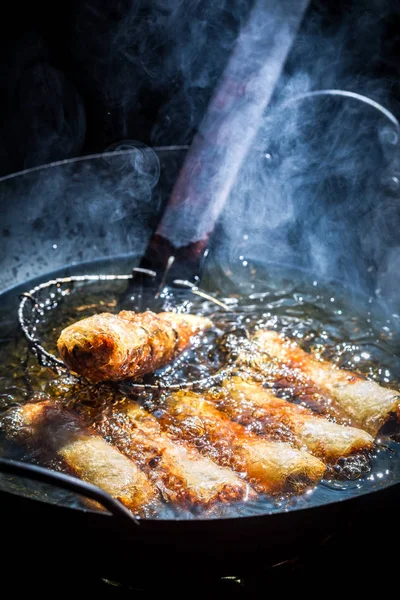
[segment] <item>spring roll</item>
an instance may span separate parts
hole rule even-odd
[[[181,441],[174,442],[167,433],[162,431],[155,417],[135,402],[130,402],[114,416],[103,419],[104,432],[121,451],[140,465],[143,470],[160,490],[165,498],[177,505],[207,509],[211,508],[219,502],[227,503],[254,498],[256,494],[245,481],[228,468],[221,467],[208,458],[201,455],[196,449]]]
[[[357,425],[333,398],[300,370],[271,357],[267,353],[260,351],[259,345],[252,343],[250,352],[248,348],[241,352],[239,358],[240,372],[245,374],[247,378],[252,378],[262,383],[273,391],[273,393],[311,410],[315,414],[327,417],[339,424],[348,426]]]
[[[379,430],[394,412],[399,414],[400,397],[399,392],[382,386],[353,372],[342,369],[330,362],[320,360],[300,348],[296,343],[285,338],[275,331],[262,330],[255,334],[254,340],[262,352],[285,363],[289,367],[297,370],[303,373],[313,381],[322,390],[322,394],[329,394],[350,418],[353,425],[360,427],[375,437]]]
[[[156,416],[163,427],[173,435],[186,440],[196,447],[205,455],[222,466],[231,468],[242,474],[257,491],[270,494],[289,492],[301,493],[309,486],[317,483],[324,476],[325,466],[320,460],[303,450],[296,449],[286,443],[261,439],[247,430],[241,425],[230,420],[228,416],[221,412],[211,403],[198,394],[182,391],[171,396],[162,407],[157,410]]]
[[[134,463],[99,436],[92,434],[81,419],[65,408],[60,408],[49,400],[36,403],[29,403],[10,411],[5,420],[5,431],[9,438],[23,443],[30,448],[41,448],[46,455],[60,458],[71,473],[88,482],[101,488],[117,499],[136,514],[144,514],[158,501],[159,493],[147,477]]]
[[[103,313],[81,320],[69,326],[62,331],[57,344],[58,350],[64,362],[68,368],[94,382],[103,380],[116,381],[132,378],[139,378],[164,366],[177,357],[188,345],[192,336],[202,331],[212,324],[206,317],[168,312],[156,314],[150,311],[135,313],[131,311],[122,311],[117,314]]]
[[[285,440],[300,448],[304,448],[325,462],[336,462],[339,458],[371,449],[374,441],[372,436],[360,429],[339,425],[324,418],[301,406],[293,404],[275,396],[256,382],[248,382],[237,376],[223,382],[223,387],[226,392],[215,396],[215,401],[219,409],[223,410],[230,418],[260,435],[266,434],[275,439]]]

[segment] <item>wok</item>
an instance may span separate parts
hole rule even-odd
[[[205,270],[219,274],[223,290],[223,273],[231,272],[230,283],[245,289],[251,279],[233,267],[238,256],[244,253],[249,261],[261,262],[276,273],[289,269],[299,281],[322,277],[356,297],[370,297],[386,311],[391,311],[399,298],[400,290],[391,277],[400,221],[394,177],[397,157],[397,133],[369,109],[356,109],[342,99],[331,106],[322,101],[306,106],[307,121],[320,119],[318,140],[308,140],[307,160],[313,164],[317,154],[324,168],[299,181],[297,168],[285,172],[285,181],[279,178],[292,138],[282,125],[287,122],[287,107],[274,113],[256,142],[242,177],[227,206],[212,239]],[[82,573],[92,568],[107,578],[128,581],[155,578],[160,582],[172,570],[182,576],[194,573],[207,577],[243,573],[293,557],[314,547],[351,523],[370,532],[394,531],[400,492],[400,460],[393,461],[391,478],[333,494],[323,491],[306,506],[244,517],[209,519],[134,519],[121,505],[99,489],[72,477],[5,458],[0,459],[2,528],[8,531],[6,542],[9,568],[20,554],[36,569],[57,570],[67,567]],[[7,326],[14,327],[19,294],[53,274],[83,273],[92,263],[102,272],[119,272],[122,260],[137,264],[159,219],[184,158],[186,148],[144,148],[134,142],[105,154],[51,164],[0,179],[2,239],[0,286]],[[234,211],[239,211],[239,219],[247,212],[250,176],[257,180],[259,193],[268,184],[290,184],[302,197],[293,221],[290,241],[283,250],[281,233],[287,222],[272,228],[257,216],[247,222],[248,237],[229,229]],[[53,501],[49,484],[97,501],[105,510],[69,507]],[[343,168],[343,139],[349,140],[347,127],[352,127],[351,149],[356,152],[352,177]],[[327,225],[316,218],[314,201],[319,198],[318,216],[330,215],[331,236],[326,237]],[[39,500],[32,492],[32,480],[46,485]],[[332,127],[337,128],[338,118],[345,132],[332,143]],[[352,539],[355,553],[363,551],[364,538]],[[308,244],[309,219],[313,222],[314,244]],[[314,248],[325,248],[323,265]],[[382,225],[369,236],[371,223]]]

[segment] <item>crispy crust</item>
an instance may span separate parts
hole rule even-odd
[[[168,399],[161,410],[156,411],[159,421],[170,434],[187,441],[199,449],[204,454],[222,466],[231,468],[241,473],[257,491],[272,494],[291,492],[299,493],[309,486],[318,482],[324,476],[325,466],[322,462],[305,451],[294,448],[286,443],[261,439],[230,419],[202,396],[191,392],[178,392]]]
[[[206,318],[193,315],[166,313],[156,314],[150,311],[138,314],[130,311],[123,311],[118,314],[102,313],[79,321],[69,326],[62,331],[57,344],[59,353],[67,366],[73,371],[92,381],[110,380],[115,381],[141,377],[166,365],[187,347],[192,336],[210,326],[211,322]]]
[[[101,488],[120,501],[135,514],[145,514],[148,509],[160,499],[157,490],[142,471],[130,460],[99,436],[92,434],[80,418],[64,408],[60,408],[49,401],[30,403],[12,410],[7,421],[6,433],[9,437],[22,442],[29,447],[39,447],[51,456],[55,455],[62,459],[69,471],[84,480]]]
[[[229,503],[254,498],[255,494],[247,483],[229,469],[221,467],[182,441],[173,441],[167,433],[162,431],[159,423],[150,413],[136,403],[130,402],[125,406],[123,411],[118,410],[103,420],[103,431],[124,454],[135,460],[159,489],[167,500],[183,507],[200,507],[204,509],[213,508],[218,502]]]
[[[277,397],[257,383],[246,381],[240,377],[234,377],[223,382],[223,387],[227,391],[214,399],[218,407],[226,413],[232,419],[260,435],[268,435],[276,439],[285,440],[298,447],[307,449],[309,452],[325,461],[334,462],[343,457],[371,449],[374,441],[372,436],[360,429],[339,425],[315,414],[310,410]]]
[[[268,361],[271,357],[283,362],[290,368],[298,371],[311,379],[315,386],[319,387],[323,396],[330,396],[349,417],[353,425],[358,426],[375,436],[391,414],[398,414],[400,402],[399,392],[382,386],[351,371],[344,370],[329,362],[320,360],[300,348],[297,344],[273,331],[262,330],[256,333],[254,339],[262,352],[266,353],[264,360]]]

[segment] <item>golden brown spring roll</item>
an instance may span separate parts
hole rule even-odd
[[[239,359],[241,374],[245,374],[247,378],[251,378],[261,382],[272,390],[274,394],[281,395],[285,398],[310,410],[315,414],[322,415],[339,424],[349,426],[358,426],[342,408],[335,399],[314,382],[303,372],[287,363],[283,362],[261,350],[260,346],[253,341],[249,347],[244,349],[240,352]]]
[[[206,318],[193,315],[168,312],[156,314],[150,311],[139,313],[123,311],[117,314],[102,313],[79,321],[69,326],[62,331],[57,344],[59,352],[65,364],[73,371],[92,381],[99,381],[103,380],[118,381],[130,378],[139,378],[166,365],[187,347],[192,336],[210,326],[211,322]]]
[[[163,496],[168,500],[185,507],[195,506],[205,508],[211,508],[219,502],[225,503],[254,498],[255,493],[246,482],[229,469],[221,467],[208,458],[203,456],[195,449],[183,441],[174,442],[150,413],[136,403],[130,402],[115,415],[118,420],[117,426],[113,426],[115,422],[112,414],[103,420],[103,431],[122,452],[135,460],[152,481],[162,492]]]
[[[303,373],[321,388],[322,392],[333,397],[342,409],[350,417],[352,424],[368,431],[371,435],[376,436],[379,430],[389,417],[391,413],[395,413],[399,410],[400,398],[399,392],[381,386],[377,383],[353,372],[342,369],[330,362],[320,360],[300,348],[295,342],[291,341],[274,331],[261,330],[255,334],[254,339],[260,349],[271,357],[278,359],[290,367]]]
[[[298,447],[307,449],[310,453],[325,461],[332,462],[351,454],[371,449],[374,441],[371,435],[360,429],[339,425],[324,418],[301,406],[293,404],[283,399],[278,398],[255,382],[248,382],[239,377],[233,377],[223,382],[223,387],[227,392],[215,397],[218,408],[224,411],[232,419],[260,435],[266,434],[276,439],[286,440]]]
[[[90,432],[81,419],[64,408],[60,408],[49,400],[36,403],[29,403],[12,410],[5,421],[5,430],[9,438],[23,443],[29,447],[40,447],[47,455],[60,457],[70,471],[85,481],[101,488],[120,501],[135,514],[146,514],[146,510],[158,501],[160,494],[146,476],[135,464],[102,438]]]
[[[306,487],[316,483],[324,476],[325,466],[321,461],[305,451],[297,449],[286,443],[261,439],[230,419],[210,402],[198,394],[190,392],[178,392],[170,397],[162,408],[157,410],[157,417],[163,426],[173,435],[186,440],[195,446],[204,454],[222,466],[231,468],[241,473],[257,491],[272,494],[291,492],[301,493]]]

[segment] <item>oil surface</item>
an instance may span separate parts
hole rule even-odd
[[[294,273],[283,273],[282,269],[261,269],[245,264],[245,277],[228,272],[211,271],[202,282],[202,287],[225,304],[225,308],[187,290],[163,289],[154,300],[154,290],[135,286],[129,292],[130,304],[126,305],[126,282],[91,282],[72,287],[62,286],[41,297],[42,304],[35,318],[36,334],[46,349],[56,355],[56,341],[62,328],[78,319],[100,312],[118,312],[123,297],[124,307],[136,310],[175,310],[210,316],[215,326],[203,335],[195,338],[191,347],[174,363],[146,380],[149,384],[159,380],[166,384],[201,379],[218,372],[226,363],[229,354],[244,344],[248,335],[257,328],[273,328],[297,339],[302,347],[347,369],[355,370],[390,388],[400,389],[400,358],[397,352],[399,337],[399,317],[378,310],[371,299],[346,293],[340,286],[327,286]],[[105,384],[91,385],[66,373],[56,373],[47,366],[41,366],[29,347],[17,323],[18,294],[33,287],[36,281],[0,296],[0,409],[4,418],[8,409],[32,399],[59,398],[65,405],[81,414],[100,432],[103,408],[112,404],[116,411],[127,395],[138,398],[154,410],[159,399],[150,392],[136,393],[127,383],[120,386]],[[386,431],[379,436],[374,454],[369,464],[360,457],[342,460],[331,477],[299,497],[272,499],[262,495],[255,501],[227,507],[219,514],[194,513],[165,508],[160,517],[189,518],[249,515],[302,508],[361,494],[400,481],[400,444],[396,442],[396,436]],[[72,494],[34,483],[1,476],[0,486],[5,489],[74,507],[82,506],[82,500]],[[42,458],[20,446],[9,442],[0,432],[0,456],[44,464]],[[77,267],[77,273],[130,272],[122,260],[118,267],[93,264]],[[56,469],[63,468],[56,460],[44,465]]]

